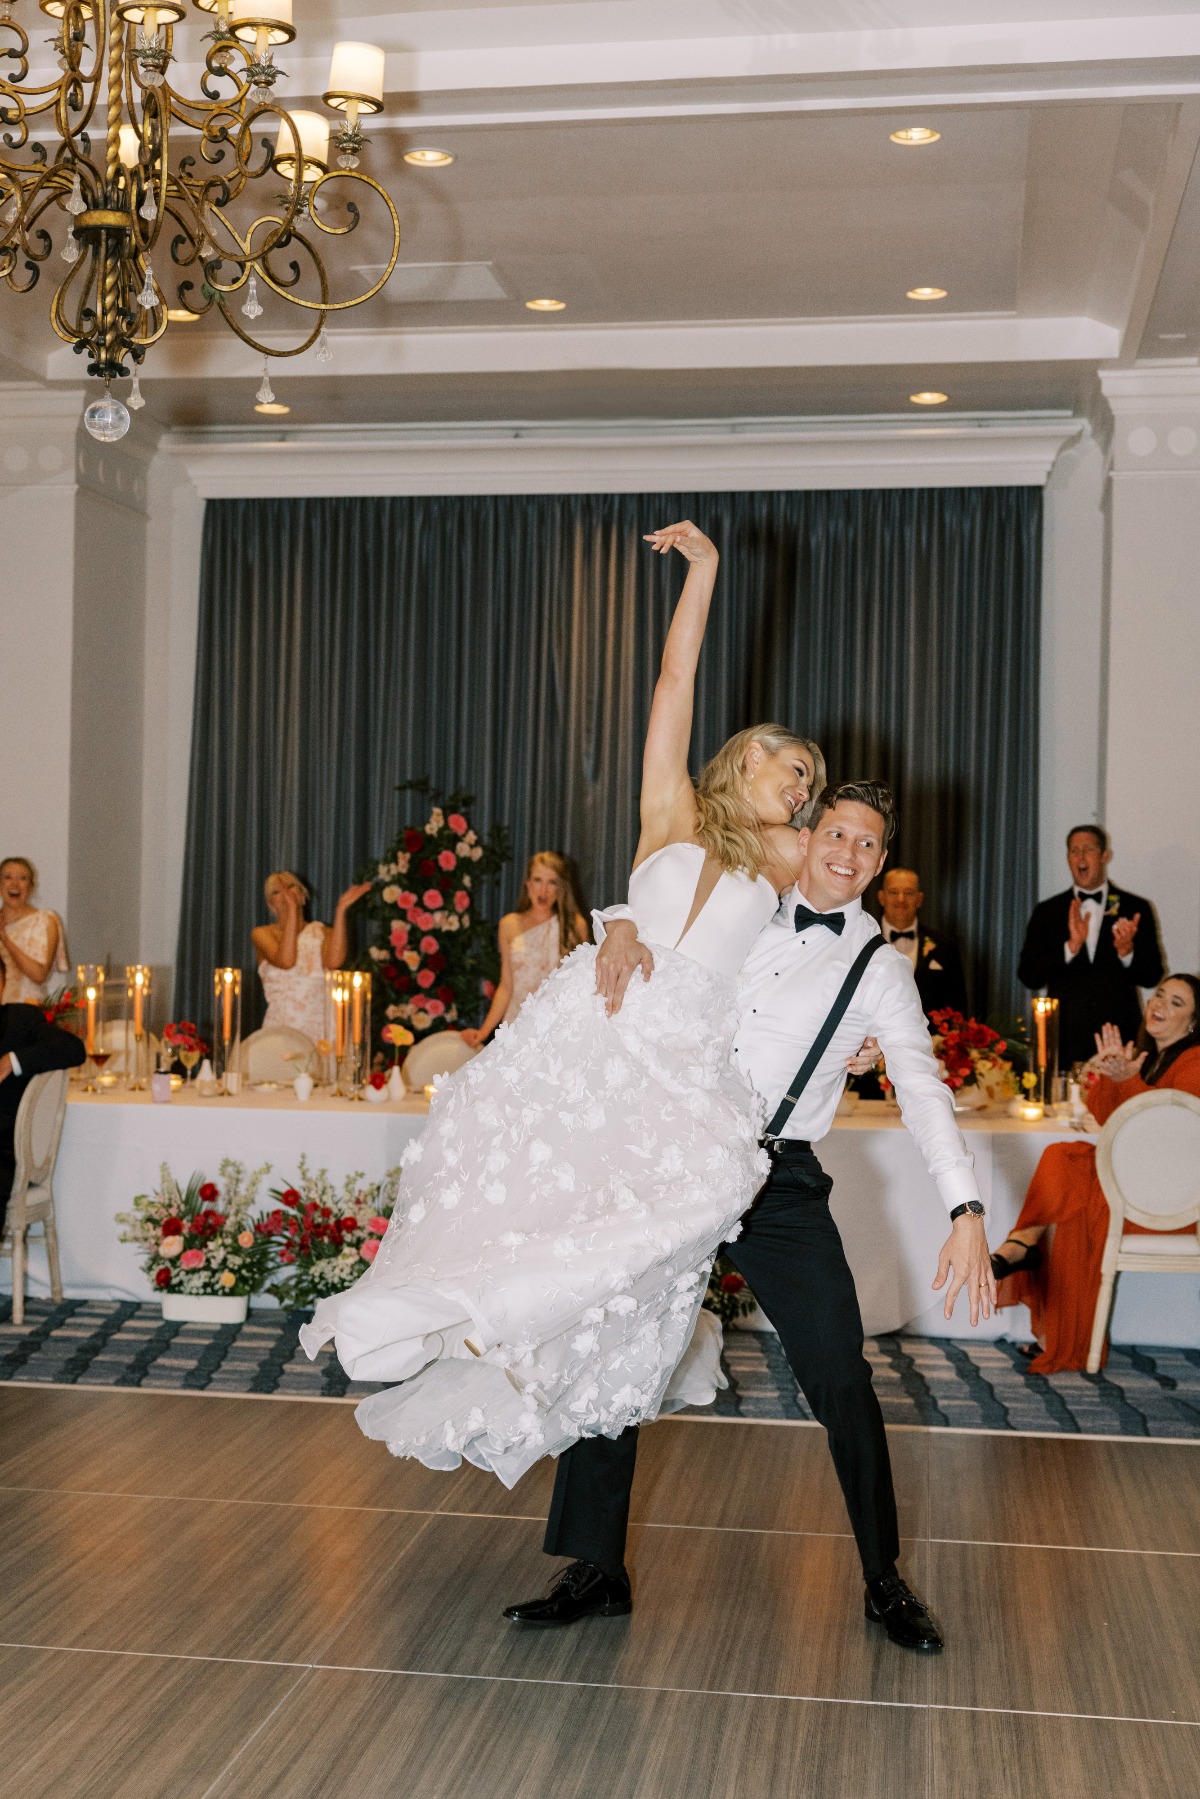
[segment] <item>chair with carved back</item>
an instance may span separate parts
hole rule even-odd
[[[0,1248],[0,1254],[12,1258],[12,1321],[19,1326],[24,1320],[29,1228],[41,1224],[45,1242],[52,1298],[57,1304],[63,1298],[52,1181],[64,1121],[68,1088],[67,1070],[54,1070],[32,1076],[20,1102],[15,1123],[15,1172]]]
[[[1119,1106],[1103,1127],[1096,1148],[1096,1172],[1109,1206],[1109,1225],[1086,1371],[1098,1373],[1119,1272],[1200,1274],[1200,1099],[1179,1090],[1167,1089],[1141,1094]],[[1135,1223],[1154,1236],[1126,1232],[1125,1222]],[[1187,1235],[1162,1235],[1189,1230]]]

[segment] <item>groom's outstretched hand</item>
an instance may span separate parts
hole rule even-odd
[[[940,1251],[937,1274],[932,1284],[934,1290],[940,1290],[952,1274],[944,1305],[944,1315],[949,1321],[959,1292],[966,1286],[968,1294],[971,1326],[976,1326],[980,1318],[989,1319],[997,1298],[983,1219],[965,1213],[953,1222],[950,1236]]]
[[[598,948],[596,964],[596,991],[605,1001],[607,1014],[611,1016],[620,1010],[629,981],[636,970],[640,968],[643,980],[649,980],[654,968],[652,952],[637,939],[637,928],[633,921],[622,919],[614,921],[606,927],[605,938]]]

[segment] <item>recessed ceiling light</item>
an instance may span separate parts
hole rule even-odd
[[[430,148],[417,148],[404,153],[404,161],[410,165],[422,167],[443,167],[452,164],[455,159],[453,154],[440,149]]]
[[[567,303],[559,299],[546,298],[528,299],[524,304],[527,309],[538,312],[557,312],[565,309]]]
[[[922,391],[909,395],[910,402],[919,405],[928,406],[939,405],[947,402],[949,396],[944,393],[935,391]]]
[[[1158,332],[1158,337],[1159,341],[1186,341],[1187,333],[1183,332]]]
[[[199,316],[186,308],[168,308],[166,315],[168,322],[177,323],[187,323],[198,322]]]
[[[933,301],[942,299],[947,297],[947,290],[934,286],[919,286],[907,291],[906,296],[909,300],[926,301]]]
[[[256,402],[254,409],[257,413],[273,416],[279,416],[289,414],[291,409],[289,405],[276,401]]]
[[[890,132],[890,140],[900,145],[915,146],[927,145],[939,141],[941,134],[933,128],[922,126],[913,126]]]

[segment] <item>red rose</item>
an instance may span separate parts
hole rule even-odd
[[[282,1263],[290,1264],[296,1261],[295,1253],[289,1250],[283,1249],[279,1251],[278,1259]]]
[[[721,1277],[720,1286],[722,1292],[734,1294],[741,1291],[745,1286],[745,1280],[740,1274],[733,1272]]]
[[[417,873],[426,878],[433,875],[436,871],[436,866],[433,858],[425,858],[418,864]]]
[[[208,1227],[211,1232],[217,1232],[224,1228],[227,1221],[226,1216],[217,1212],[213,1212],[206,1215]]]
[[[370,1083],[373,1088],[377,1090],[383,1090],[387,1085],[387,1077],[382,1071],[375,1071],[370,1078]]]
[[[427,968],[419,971],[416,975],[416,982],[417,986],[423,989],[427,989],[433,986],[436,977],[433,971]]]
[[[442,905],[444,896],[441,890],[435,887],[430,887],[422,896],[422,906],[431,911],[437,911]]]
[[[165,1288],[169,1286],[171,1279],[171,1270],[165,1266],[156,1271],[155,1278],[155,1284],[161,1288]]]
[[[401,909],[410,910],[417,905],[415,893],[405,890],[400,893],[397,903]]]
[[[424,836],[422,832],[414,828],[408,828],[404,834],[404,848],[407,853],[411,854],[420,850],[424,843]]]
[[[470,897],[466,892],[460,890],[454,894],[454,908],[459,914],[463,914],[469,909],[470,903]]]
[[[359,1228],[357,1219],[352,1215],[347,1215],[340,1220],[340,1225],[343,1232],[353,1232]]]
[[[446,964],[446,957],[443,952],[438,951],[431,954],[427,957],[428,966],[436,973],[441,972],[444,968]]]
[[[297,1207],[301,1201],[301,1195],[299,1191],[290,1187],[279,1194],[281,1204],[290,1207]]]
[[[455,852],[446,849],[438,852],[437,861],[438,865],[444,872],[451,872],[456,868],[457,860]]]
[[[447,816],[446,823],[455,834],[461,836],[465,834],[468,829],[468,821],[462,814],[452,813]]]
[[[183,1221],[176,1216],[172,1215],[164,1220],[161,1227],[161,1236],[168,1236],[183,1234],[184,1226]]]
[[[397,992],[404,993],[411,991],[412,983],[411,977],[407,973],[398,974],[394,984]]]
[[[218,1196],[218,1188],[216,1184],[210,1181],[203,1184],[199,1190],[199,1199],[202,1205],[211,1204]]]
[[[437,988],[437,997],[447,1004],[451,1003],[454,997],[453,990],[445,984]]]

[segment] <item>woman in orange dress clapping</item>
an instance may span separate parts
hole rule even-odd
[[[992,1269],[999,1284],[999,1307],[1027,1303],[1042,1351],[1029,1365],[1032,1373],[1085,1370],[1100,1283],[1102,1257],[1109,1226],[1109,1208],[1095,1170],[1095,1147],[1089,1142],[1062,1142],[1048,1146],[1039,1161],[1014,1231],[992,1256]],[[1174,1088],[1200,1097],[1200,978],[1176,974],[1163,979],[1146,1006],[1138,1047],[1122,1044],[1116,1027],[1108,1024],[1096,1039],[1098,1052],[1086,1073],[1088,1107],[1101,1126],[1123,1102],[1155,1088]],[[1052,1248],[1046,1253],[1040,1241],[1050,1224],[1056,1227]],[[1134,1234],[1142,1229],[1129,1220],[1123,1229]]]

